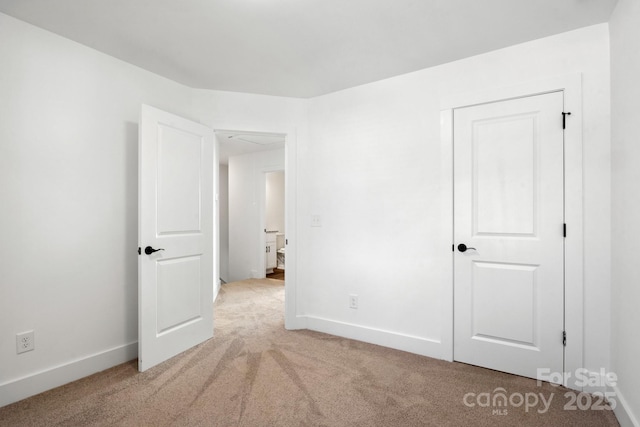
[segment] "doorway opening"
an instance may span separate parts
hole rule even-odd
[[[218,150],[219,177],[218,181],[219,207],[219,270],[220,284],[249,279],[263,279],[278,266],[278,249],[283,253],[286,241],[284,237],[286,204],[285,183],[285,150],[286,134],[250,131],[224,130],[216,130]]]

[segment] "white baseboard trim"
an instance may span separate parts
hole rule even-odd
[[[307,326],[307,317],[305,316],[291,316],[291,318],[285,318],[285,329],[290,330],[295,330],[308,329]]]
[[[307,329],[315,331],[373,344],[404,351],[424,356],[440,359],[444,359],[442,345],[440,341],[414,336],[403,334],[342,322],[311,316],[307,316]]]
[[[26,398],[60,386],[137,358],[138,343],[134,342],[85,357],[17,379],[0,384],[0,407],[5,406]]]
[[[632,411],[628,403],[621,392],[617,386],[611,388],[615,394],[616,401],[616,405],[614,409],[614,413],[616,416],[621,427],[640,427],[640,424],[634,413]]]

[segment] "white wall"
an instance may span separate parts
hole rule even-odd
[[[267,151],[257,152],[236,156],[229,157],[229,281],[236,281],[251,278],[265,277],[264,260],[265,196],[265,173],[269,171],[283,170],[285,166],[285,149],[278,149]]]
[[[135,357],[137,334],[137,215],[138,123],[141,103],[146,103],[189,117],[190,91],[185,87],[16,20],[0,13],[0,173],[2,209],[0,213],[0,266],[1,275],[0,322],[0,386],[35,373],[101,354],[126,360]],[[35,330],[35,351],[16,356],[15,333],[31,329]],[[0,405],[11,399],[10,393],[0,392]]]
[[[219,195],[219,237],[219,253],[220,271],[219,275],[222,280],[229,283],[229,202],[228,179],[228,165],[219,165],[219,179],[218,183]]]
[[[612,369],[619,377],[617,394],[626,404],[620,405],[616,413],[622,425],[640,425],[640,371],[637,366],[640,359],[640,341],[638,333],[640,322],[640,272],[638,268],[638,246],[640,234],[640,194],[638,183],[640,179],[640,83],[637,79],[640,75],[640,3],[636,0],[620,0],[610,20],[611,46],[612,130],[612,313]]]
[[[439,113],[443,99],[456,94],[510,86],[571,73],[583,73],[585,248],[585,367],[594,370],[608,366],[610,242],[609,183],[609,72],[608,27],[603,24],[535,41],[413,73],[311,99],[309,105],[309,145],[300,148],[299,165],[300,243],[306,250],[300,252],[298,284],[302,312],[308,315],[311,328],[395,346],[438,357],[446,352],[437,346],[448,331],[442,331],[443,290],[451,281],[451,218],[447,213],[451,201],[441,197],[451,186],[451,176],[443,176]],[[348,297],[350,293],[359,294],[359,310],[348,309]],[[310,227],[310,215],[321,215],[322,227]]]
[[[170,112],[211,125],[215,120],[268,127],[274,123],[300,130],[296,138],[304,139],[306,122],[306,106],[303,100],[191,89],[0,13],[0,200],[0,330],[0,406],[134,358],[137,353],[137,216],[138,122],[141,103],[146,103]],[[15,334],[32,328],[35,332],[35,351],[16,356]]]
[[[285,233],[285,176],[283,171],[279,171],[277,172],[270,172],[266,174],[266,179],[265,226],[266,230],[276,230],[281,233]]]

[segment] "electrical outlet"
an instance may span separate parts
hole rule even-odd
[[[32,330],[16,334],[16,341],[17,355],[25,352],[31,351],[35,349],[34,336],[34,331]]]
[[[320,215],[312,215],[311,218],[311,226],[314,227],[320,227],[322,226],[322,222],[321,217]]]
[[[357,309],[358,307],[358,296],[354,294],[350,294],[349,297],[349,308],[353,309]]]

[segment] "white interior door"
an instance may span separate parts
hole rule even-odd
[[[547,368],[554,372],[563,372],[564,279],[563,262],[564,247],[562,91],[546,94],[456,109],[454,115],[454,360],[523,376],[536,378],[537,368]]]
[[[139,144],[139,250],[139,370],[143,371],[213,336],[213,193],[214,139],[212,130],[204,126],[151,107],[142,105]]]

